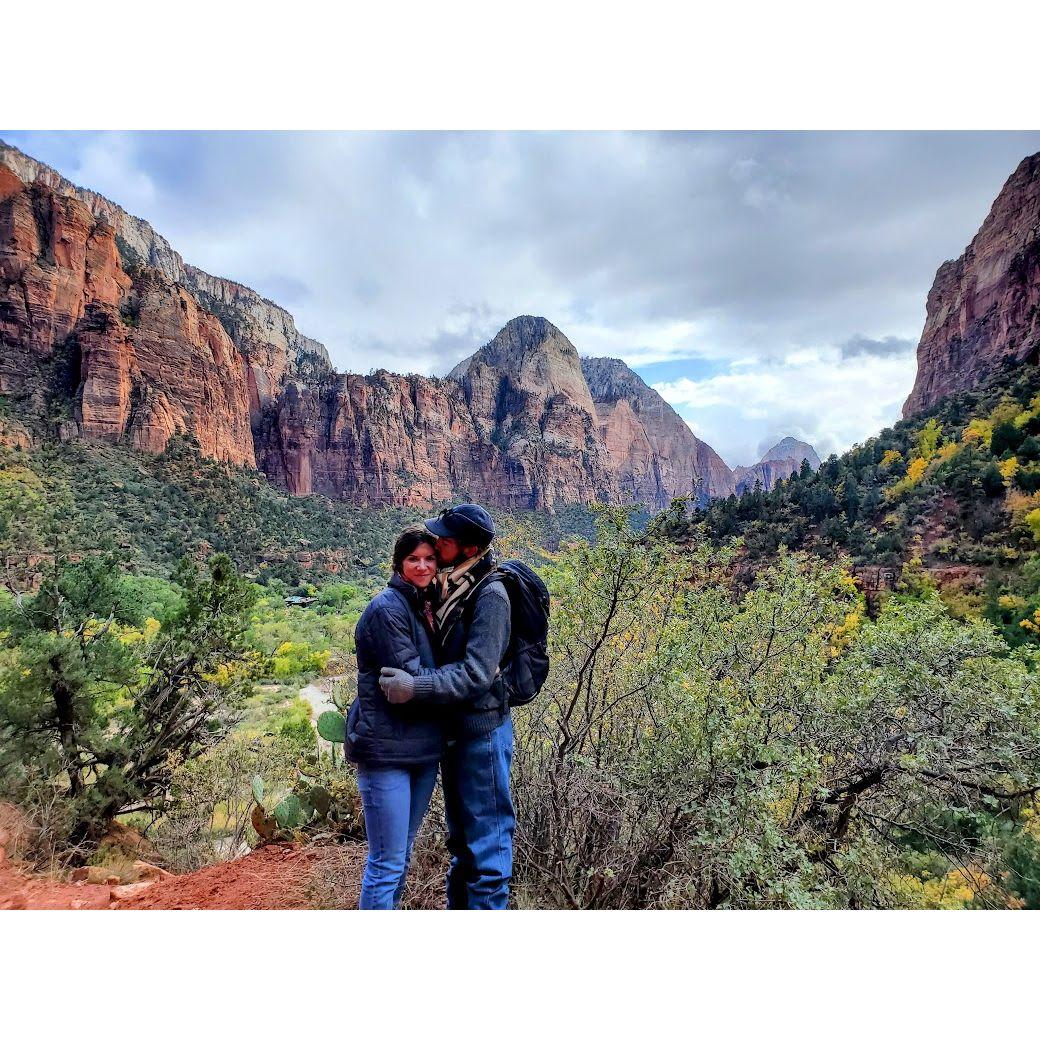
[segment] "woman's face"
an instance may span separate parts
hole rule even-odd
[[[437,560],[433,547],[425,543],[419,543],[403,560],[401,566],[402,578],[418,588],[426,588],[436,575],[437,567]]]

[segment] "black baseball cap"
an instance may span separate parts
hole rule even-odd
[[[483,547],[491,543],[496,533],[494,521],[488,512],[479,505],[467,503],[441,511],[438,517],[425,520],[424,525],[429,532],[436,537],[452,538],[464,545],[477,545]]]

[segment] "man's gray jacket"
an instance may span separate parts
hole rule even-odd
[[[474,574],[476,584],[466,600],[448,619],[434,641],[434,652],[438,668],[419,667],[411,673],[416,676],[414,693],[417,700],[450,708],[446,718],[448,736],[480,736],[489,734],[508,718],[508,696],[499,674],[499,667],[509,646],[511,610],[508,594],[501,580],[495,575],[496,561],[490,553],[478,564]]]

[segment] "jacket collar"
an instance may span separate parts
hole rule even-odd
[[[395,572],[391,577],[388,583],[388,587],[394,588],[405,596],[415,607],[420,607],[425,596],[429,594],[429,591],[419,589]],[[433,582],[429,588],[433,589]]]

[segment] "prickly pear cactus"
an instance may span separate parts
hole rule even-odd
[[[253,796],[258,806],[262,808],[264,795],[264,784],[262,778],[257,774],[253,777],[251,785]]]
[[[313,786],[308,793],[308,801],[314,812],[314,815],[319,818],[324,818],[328,816],[332,803],[332,798],[328,790],[320,786]]]
[[[320,736],[327,741],[334,743],[345,743],[346,735],[346,719],[341,713],[333,711],[325,711],[319,717],[317,723],[317,729]]]
[[[299,797],[294,794],[290,794],[276,805],[274,809],[274,816],[280,828],[287,831],[297,830],[307,822],[307,814]]]

